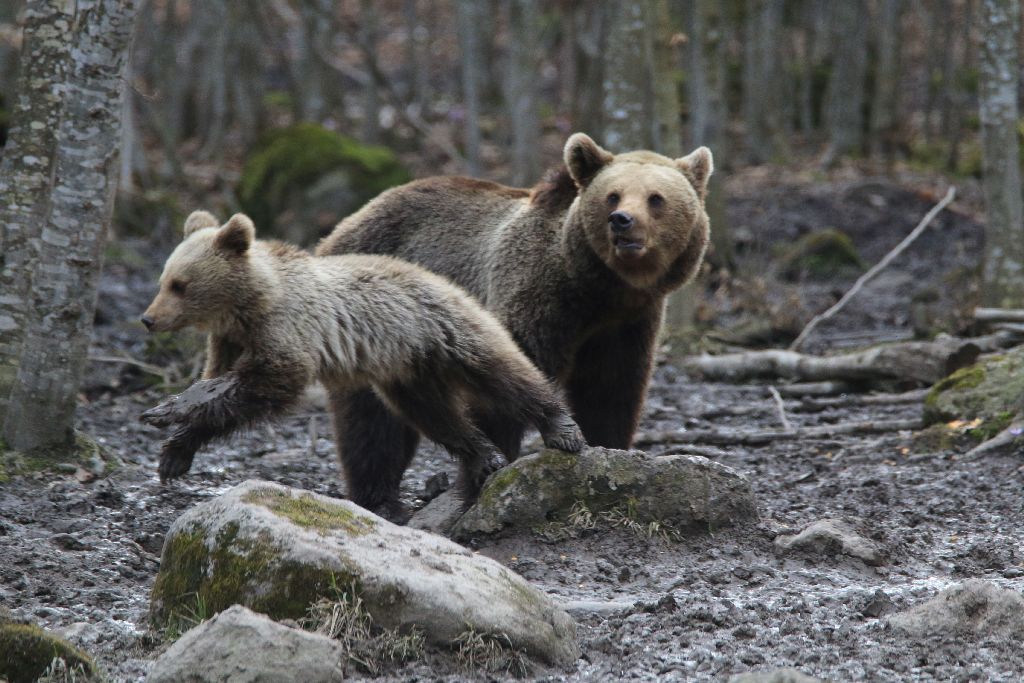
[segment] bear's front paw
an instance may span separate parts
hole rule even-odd
[[[559,425],[559,429],[552,434],[543,435],[543,440],[546,447],[557,449],[571,453],[577,453],[583,449],[587,444],[582,432],[576,423],[570,419],[566,419],[563,423]]]
[[[161,483],[165,483],[172,479],[180,477],[190,470],[196,450],[184,443],[172,438],[165,443],[161,452],[158,471]]]

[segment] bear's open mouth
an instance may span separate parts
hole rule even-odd
[[[613,245],[616,249],[626,251],[639,251],[643,249],[645,245],[643,241],[637,240],[622,236],[617,236],[613,238]]]

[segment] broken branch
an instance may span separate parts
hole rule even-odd
[[[641,447],[659,444],[683,444],[694,443],[720,445],[743,445],[754,446],[783,441],[832,438],[843,435],[888,433],[909,430],[921,429],[923,425],[921,419],[873,420],[872,421],[796,428],[788,430],[765,430],[747,431],[725,430],[700,430],[684,432],[668,431],[642,434],[637,437],[634,445]]]
[[[835,304],[824,312],[813,317],[789,347],[792,352],[800,349],[813,330],[822,322],[829,319],[839,312],[866,284],[874,278],[921,235],[938,213],[955,198],[956,188],[951,186],[942,200],[931,209],[922,219],[912,232],[878,262],[858,279],[847,293]]]

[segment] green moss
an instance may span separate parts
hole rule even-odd
[[[264,489],[246,494],[242,501],[249,503],[261,505],[305,528],[315,529],[324,532],[331,530],[342,530],[352,535],[363,535],[374,530],[376,523],[372,518],[357,515],[341,504],[330,504],[309,495],[292,496],[285,492],[269,489]]]
[[[276,619],[297,619],[304,616],[309,606],[319,598],[330,594],[331,586],[340,583],[352,583],[355,578],[328,568],[280,560],[281,550],[267,539],[239,538],[237,525],[227,525],[210,544],[201,531],[189,531],[176,534],[166,542],[160,571],[154,584],[151,599],[151,620],[157,628],[166,629],[184,621],[194,621],[195,605],[201,604],[206,614],[213,615],[235,604],[241,604]]]
[[[272,227],[275,219],[300,194],[328,174],[337,171],[346,171],[355,194],[354,205],[359,206],[386,189],[409,181],[411,177],[391,151],[381,146],[368,146],[314,124],[306,123],[269,132],[249,155],[242,173],[237,194],[243,210],[251,216],[257,225]]]
[[[982,424],[967,431],[968,435],[975,439],[979,442],[983,442],[996,436],[1010,425],[1016,415],[1008,411],[1004,411],[982,422]]]
[[[1001,425],[1005,427],[1024,407],[1024,348],[1014,348],[1002,355],[987,358],[969,367],[959,370],[936,384],[925,399],[924,416],[927,423],[982,419],[984,423],[980,433],[985,434]]]
[[[32,683],[42,676],[55,658],[63,659],[71,667],[80,666],[90,675],[95,672],[95,666],[89,656],[65,641],[35,625],[9,622],[0,624],[0,679],[5,679],[13,683]]]
[[[26,452],[16,451],[7,447],[5,443],[0,440],[0,483],[8,481],[13,477],[29,475],[38,472],[61,470],[70,464],[72,472],[79,466],[99,476],[108,474],[120,466],[120,461],[89,436],[81,432],[75,431],[72,445],[66,446],[57,445],[39,448]]]
[[[779,272],[782,277],[789,280],[795,280],[804,275],[815,277],[831,277],[842,271],[859,271],[864,269],[865,265],[861,259],[851,239],[846,233],[834,228],[828,228],[806,234],[781,253],[779,261]]]

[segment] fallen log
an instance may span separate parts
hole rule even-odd
[[[751,446],[762,445],[776,442],[809,439],[826,439],[844,435],[877,434],[920,429],[924,427],[921,419],[899,419],[895,420],[880,420],[796,428],[788,430],[759,430],[743,431],[727,429],[683,431],[669,431],[642,433],[636,438],[634,445],[641,448],[661,444],[669,444],[674,445],[696,443],[711,445],[744,445]]]
[[[854,384],[843,381],[824,381],[822,382],[799,382],[776,386],[781,396],[792,398],[799,398],[811,396],[823,397],[840,395],[855,392],[859,388]]]
[[[901,380],[930,385],[954,371],[971,364],[976,360],[982,350],[972,340],[941,336],[934,341],[908,342],[877,346],[863,351],[829,356],[814,356],[786,350],[766,350],[716,356],[704,355],[684,359],[683,366],[709,380],[739,382],[754,379],[782,378],[803,381],[844,380],[848,381]]]
[[[833,408],[839,408],[882,405],[894,405],[923,402],[930,389],[920,389],[901,393],[888,393],[815,398],[811,397],[803,398],[800,403],[790,409],[795,412],[814,413]]]
[[[975,309],[974,317],[977,322],[990,323],[1024,323],[1024,309],[1008,309],[979,307]]]

